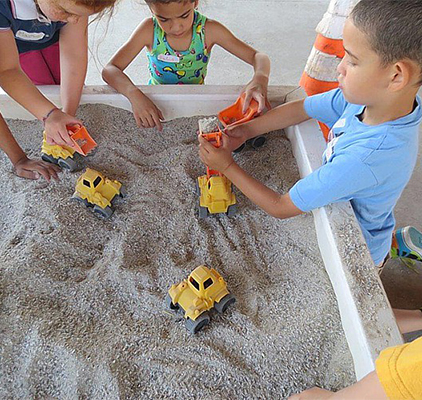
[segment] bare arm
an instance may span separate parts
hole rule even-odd
[[[142,50],[145,47],[152,48],[153,34],[153,22],[151,18],[148,18],[141,22],[128,40],[120,48],[113,56],[102,71],[102,77],[107,83],[130,100],[131,95],[137,90],[138,90],[134,84],[124,72],[124,71]]]
[[[291,200],[289,194],[282,195],[269,188],[251,176],[236,164],[233,160],[229,143],[230,139],[227,135],[223,135],[223,144],[220,148],[216,148],[201,136],[199,136],[200,150],[200,157],[203,162],[211,168],[219,171],[225,175],[233,184],[253,202],[269,214],[277,218],[283,219],[298,215],[303,212],[295,206]]]
[[[227,129],[227,135],[233,139],[229,144],[233,146],[232,150],[238,147],[247,140],[260,135],[266,133],[276,130],[283,129],[290,126],[295,125],[310,119],[304,108],[304,99],[283,104],[271,110],[265,114],[250,121],[244,124]]]
[[[256,50],[236,37],[232,32],[219,22],[212,20],[208,20],[205,26],[206,37],[207,43],[207,47],[211,49],[216,44],[220,46],[230,53],[247,63],[253,66],[254,70],[253,78],[245,88],[246,95],[245,104],[245,108],[249,103],[251,98],[255,98],[259,104],[258,112],[264,110],[270,71],[270,58],[265,54]]]
[[[80,100],[86,75],[88,59],[88,18],[80,18],[77,24],[68,23],[60,30],[60,55],[61,77],[61,94],[63,110],[70,115],[74,116],[79,105]]]
[[[48,182],[52,176],[54,179],[58,179],[57,173],[60,169],[59,167],[39,160],[30,160],[16,141],[5,122],[2,116],[0,114],[0,149],[4,151],[9,158],[18,176],[30,179],[37,179],[41,174]]]
[[[7,31],[0,31],[0,85],[10,96],[38,119],[40,120],[55,106],[48,99],[44,97],[21,69],[19,61],[19,56],[12,30]]]
[[[155,105],[145,94],[141,92],[131,80],[124,72],[127,67],[142,50],[144,47],[151,48],[153,39],[153,22],[151,17],[142,22],[124,45],[115,54],[102,71],[102,78],[111,86],[126,97],[131,102],[135,120],[138,126],[142,126],[146,128],[151,128],[156,126],[159,130],[163,130],[161,122],[164,118],[161,111]]]
[[[56,106],[54,104],[41,94],[41,93],[20,68],[19,56],[12,30],[0,31],[0,85],[6,93],[26,109],[38,119],[41,120]],[[48,142],[52,144],[67,145],[73,148],[73,143],[70,138],[66,126],[68,124],[82,123],[80,121],[58,110],[53,112],[46,122],[45,128]]]
[[[316,387],[290,397],[289,400],[357,400],[355,399],[364,400],[389,400],[375,371],[373,371],[361,380],[354,384],[338,392],[334,393],[330,391],[322,389]]]
[[[302,211],[295,206],[288,193],[284,194],[277,193],[260,182],[251,176],[234,162],[224,172],[225,176],[246,196],[254,203],[272,216],[278,218],[283,219],[288,218],[302,214]]]

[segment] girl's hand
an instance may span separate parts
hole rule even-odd
[[[148,97],[138,90],[134,94],[130,96],[129,100],[131,101],[133,113],[138,127],[151,128],[157,127],[158,131],[162,131],[163,127],[161,122],[164,118],[162,112],[156,106]]]
[[[230,142],[232,140],[227,135],[223,133],[222,141],[222,145],[218,148],[215,147],[205,139],[202,135],[198,135],[199,145],[199,155],[202,162],[210,168],[218,171],[224,174],[228,167],[234,163]]]
[[[56,109],[45,119],[44,124],[46,135],[46,140],[47,144],[52,145],[67,146],[73,148],[74,144],[70,137],[69,132],[66,126],[69,125],[83,125],[82,121],[63,112],[59,109]]]
[[[14,164],[14,168],[16,173],[19,177],[36,180],[41,176],[49,182],[51,178],[59,180],[58,174],[56,173],[60,172],[60,168],[56,165],[45,162],[41,160],[32,160],[26,157],[19,160]]]
[[[244,105],[242,112],[245,113],[252,99],[255,99],[258,103],[258,115],[264,110],[267,100],[268,78],[262,78],[254,77],[246,86],[243,92],[246,93]]]

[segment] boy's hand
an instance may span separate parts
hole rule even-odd
[[[258,115],[264,110],[267,100],[268,78],[260,78],[262,79],[256,77],[249,82],[245,88],[244,91],[246,94],[243,108],[242,112],[245,113],[252,99],[255,99],[258,103]]]
[[[304,391],[298,394],[293,395],[289,397],[289,400],[324,400],[329,399],[332,395],[333,397],[334,393],[330,391],[316,387],[312,388]]]
[[[83,125],[82,121],[63,112],[59,109],[55,109],[48,117],[44,122],[45,131],[46,133],[46,140],[47,144],[52,145],[67,146],[73,148],[74,144],[70,137],[69,132],[66,126],[69,125]]]
[[[45,162],[41,160],[32,160],[26,157],[19,160],[14,164],[14,168],[16,173],[19,177],[36,180],[41,176],[42,176],[49,182],[51,178],[59,180],[58,174],[56,173],[60,172],[60,168],[56,165]]]
[[[238,125],[233,127],[227,127],[224,131],[224,132],[228,138],[226,140],[227,144],[226,142],[227,148],[228,148],[232,151],[236,150],[238,148],[249,138],[247,135],[247,130],[243,124],[242,125]]]
[[[134,94],[130,96],[129,100],[131,101],[133,113],[138,127],[151,128],[157,127],[158,131],[162,131],[163,127],[161,122],[164,118],[162,112],[157,107],[148,97],[138,90]]]
[[[230,139],[227,135],[223,133],[222,142],[221,146],[218,148],[215,147],[205,139],[202,135],[198,135],[199,145],[199,155],[202,162],[210,168],[218,171],[224,174],[224,173],[230,165],[234,163],[232,155],[232,151],[229,144]]]

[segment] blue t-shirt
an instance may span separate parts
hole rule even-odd
[[[389,251],[395,222],[393,209],[409,179],[416,163],[418,151],[418,127],[422,119],[421,98],[416,99],[416,106],[410,115],[375,126],[365,125],[359,118],[366,106],[347,103],[340,89],[336,89],[323,94],[309,97],[305,101],[305,110],[309,116],[325,123],[331,128],[329,142],[323,156],[323,165],[311,174],[297,182],[290,191],[290,196],[296,207],[305,212],[332,203],[350,200],[375,264],[381,263]]]
[[[0,30],[12,30],[14,34],[19,53],[24,53],[29,51],[38,50],[48,47],[55,43],[59,40],[59,30],[66,24],[62,22],[53,22],[38,11],[34,0],[0,0]]]

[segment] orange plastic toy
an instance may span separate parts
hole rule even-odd
[[[246,93],[243,93],[237,100],[234,104],[223,110],[219,112],[218,117],[220,121],[225,127],[230,126],[234,126],[248,121],[252,119],[258,112],[259,103],[255,99],[251,99],[251,101],[245,113],[242,112],[245,100]]]
[[[70,136],[75,145],[74,150],[79,153],[85,156],[97,146],[97,144],[92,138],[84,126],[74,125],[70,126],[70,125],[66,128],[72,132]]]
[[[205,218],[210,214],[214,214],[225,213],[230,217],[236,214],[237,210],[235,194],[232,191],[231,182],[222,174],[218,171],[210,169],[207,165],[207,174],[199,177],[198,178],[196,186],[197,193],[199,197],[199,216],[201,219]],[[222,132],[218,126],[217,127],[218,131],[209,133],[203,133],[200,128],[200,134],[212,144],[216,147],[221,147]]]
[[[217,126],[218,131],[209,133],[203,133],[200,128],[200,134],[209,142],[215,146],[213,147],[219,148],[221,144],[222,134],[222,132],[218,125]],[[207,175],[208,179],[209,179],[211,175],[217,175],[222,176],[222,174],[218,171],[209,169],[208,165],[207,168]]]

